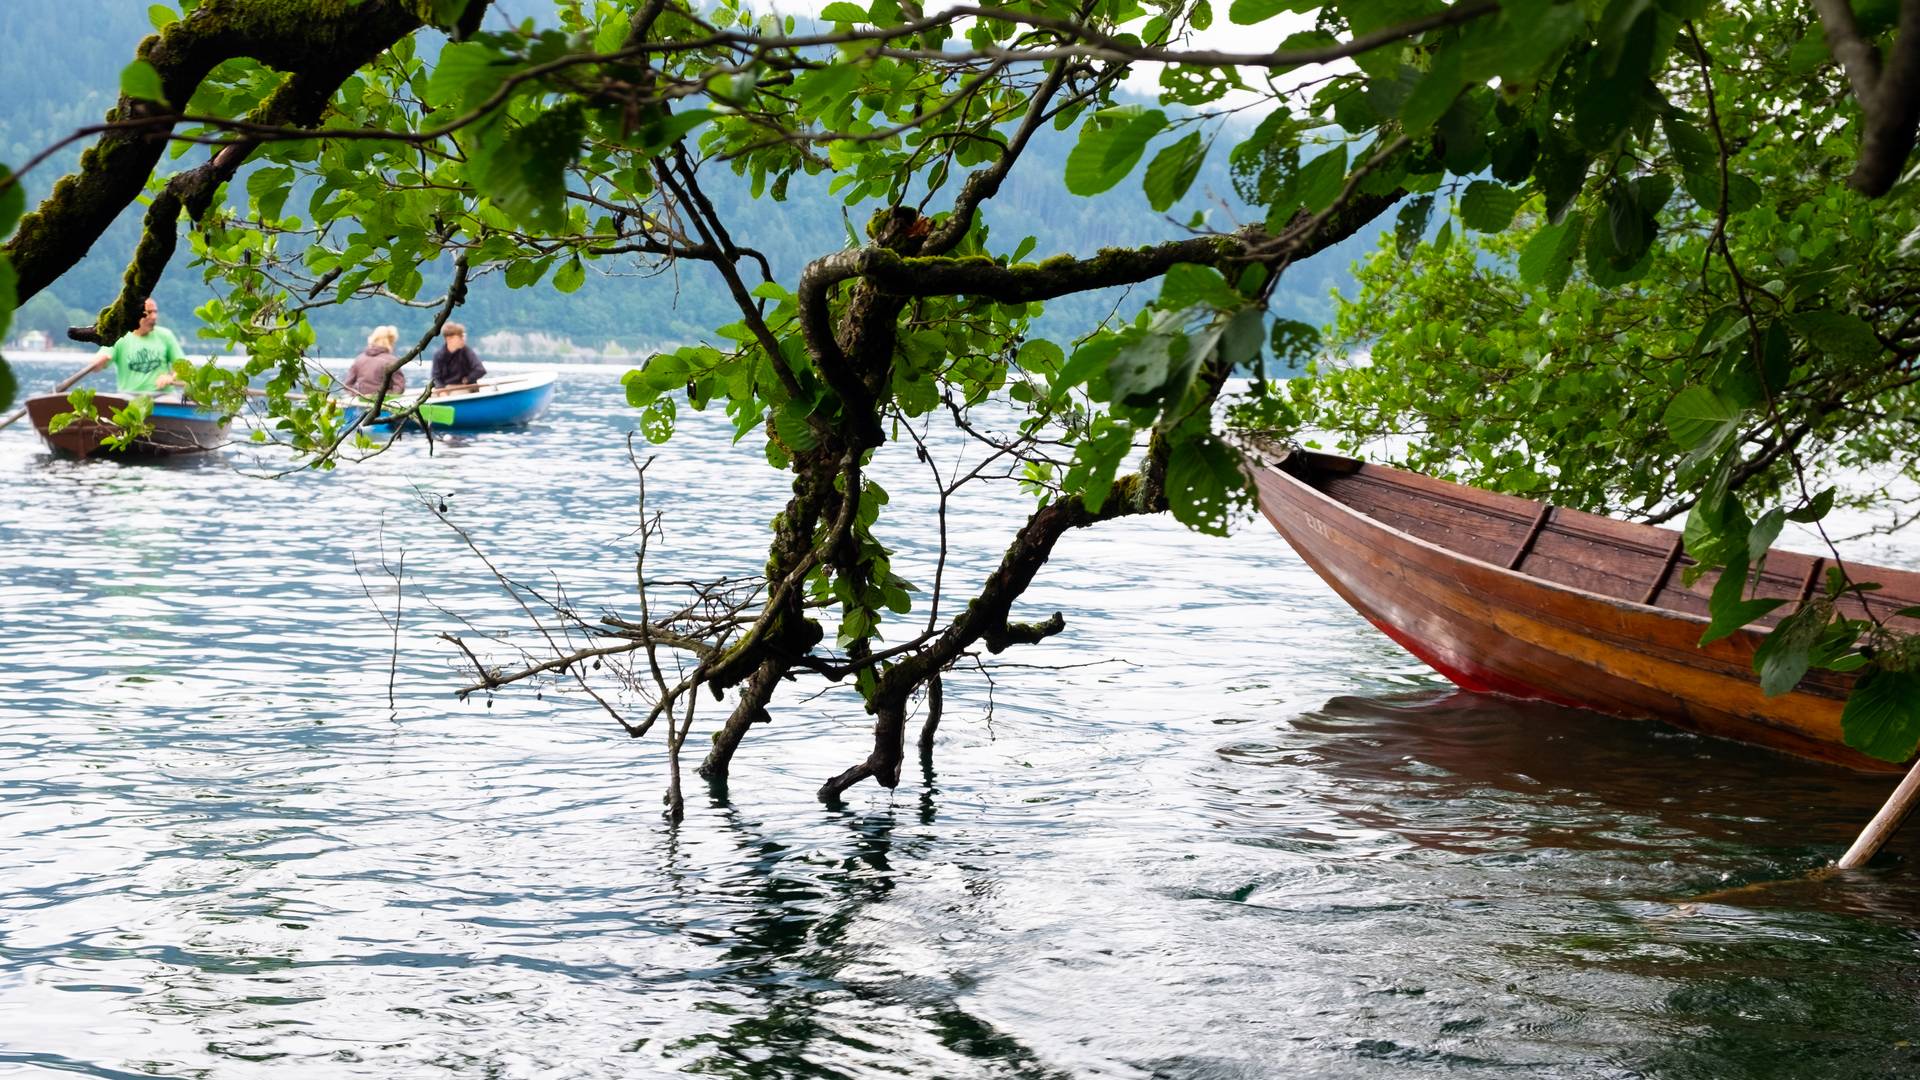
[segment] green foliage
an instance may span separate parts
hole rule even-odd
[[[166,97],[159,74],[151,64],[144,60],[135,60],[123,69],[120,76],[120,90],[123,95],[132,99],[167,104]]]
[[[1118,106],[1098,113],[1082,128],[1079,142],[1067,159],[1064,179],[1067,190],[1077,195],[1088,196],[1102,193],[1113,187],[1130,172],[1143,155],[1148,142],[1167,125],[1164,112],[1133,106]]]
[[[274,143],[187,238],[192,257],[220,292],[199,309],[214,339],[247,348],[287,441],[324,447],[338,417],[290,393],[318,335],[307,305],[379,297],[429,306],[457,255],[479,290],[588,298],[587,263],[672,249],[728,271],[702,298],[712,323],[624,379],[648,439],[671,439],[679,407],[723,409],[737,435],[808,491],[844,482],[830,455],[1011,402],[1018,478],[1039,502],[1076,498],[1087,513],[1164,504],[1189,527],[1217,533],[1251,504],[1233,452],[1215,428],[1223,385],[1237,369],[1256,376],[1229,412],[1242,422],[1324,431],[1349,449],[1392,434],[1403,464],[1570,506],[1686,520],[1687,550],[1716,578],[1708,640],[1778,615],[1773,598],[1748,595],[1785,520],[1817,519],[1848,496],[1810,490],[1805,466],[1895,463],[1912,474],[1911,428],[1920,418],[1912,320],[1920,183],[1869,201],[1842,183],[1858,150],[1859,108],[1799,8],[1677,2],[1503,3],[1414,33],[1405,24],[1447,10],[1438,0],[1234,0],[1226,16],[1271,41],[1296,12],[1314,17],[1284,48],[1319,48],[1378,32],[1378,44],[1282,95],[1280,64],[1166,63],[1153,103],[1122,90],[1133,46],[1181,47],[1215,12],[1199,2],[1022,8],[1036,23],[984,16],[926,22],[913,5],[833,3],[822,14],[835,34],[791,43],[797,24],[734,6],[659,9],[645,54],[628,50],[632,4],[555,0],[551,24],[510,23],[434,53],[409,39],[339,87],[326,124],[374,129],[383,136]],[[807,570],[809,595],[838,610],[841,647],[861,646],[912,603],[881,542],[888,494],[861,481],[852,533]],[[1765,689],[1783,693],[1811,669],[1873,663],[1865,687],[1899,688],[1899,638],[1843,618],[1845,580],[1781,618],[1755,660]],[[1276,309],[1294,254],[1399,203],[1325,336]],[[821,258],[805,305],[799,269],[740,252],[757,238],[726,226],[735,208],[796,203],[809,259],[861,247],[858,259]],[[1238,201],[1193,228],[1249,231],[1186,249],[1164,273],[1108,274],[1168,235],[1160,215],[1225,195],[1206,188],[1222,171]],[[194,92],[195,109],[240,118],[271,94],[280,76],[248,59],[220,66]],[[995,235],[1026,198],[1014,185],[1038,167],[1050,196],[1097,197],[1077,223],[1115,230],[1114,252],[1048,218],[1061,202],[1029,203],[1010,235],[1040,238],[1012,246]],[[1876,748],[1920,733],[1909,712],[1865,707]],[[1134,306],[1071,306],[1080,280],[1134,285]],[[159,77],[137,63],[121,76],[127,95],[157,99]],[[1275,386],[1266,367],[1304,362],[1310,377]],[[1265,96],[1253,126],[1233,117],[1241,93]],[[450,0],[429,9],[443,26],[465,6]],[[1085,19],[1087,35],[1062,35],[1056,21]]]
[[[1846,740],[1851,745],[1875,757],[1889,761],[1904,761],[1915,753],[1917,740],[1915,733],[1920,730],[1920,671],[1874,668],[1861,677],[1843,712],[1842,722]]]
[[[1462,232],[1450,218],[1432,231],[1425,194],[1401,203],[1397,232],[1360,266],[1358,289],[1344,296],[1324,356],[1250,414],[1327,432],[1349,450],[1394,433],[1400,464],[1563,505],[1663,518],[1684,514],[1690,578],[1719,569],[1703,643],[1777,617],[1755,659],[1764,690],[1782,694],[1812,668],[1855,669],[1904,640],[1900,633],[1840,616],[1847,580],[1805,604],[1749,593],[1783,521],[1817,522],[1838,504],[1869,505],[1877,494],[1803,488],[1804,473],[1882,464],[1919,478],[1910,430],[1920,417],[1910,303],[1920,264],[1920,182],[1871,201],[1846,188],[1858,108],[1804,11],[1621,2],[1599,8],[1503,6],[1502,16],[1438,35],[1425,70],[1410,73],[1403,57],[1361,58],[1369,109],[1338,105],[1333,84],[1319,96],[1355,135],[1398,116],[1408,132],[1434,131],[1382,170],[1411,191],[1453,195]],[[1874,708],[1872,724],[1849,724],[1848,741],[1874,752],[1913,746],[1920,728],[1904,711]],[[1282,153],[1244,156],[1248,186],[1284,189],[1300,172]],[[1888,695],[1891,676],[1860,684]]]

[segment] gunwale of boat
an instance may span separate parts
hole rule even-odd
[[[1624,597],[1547,576],[1485,559],[1459,546],[1441,543],[1383,520],[1379,514],[1325,489],[1332,478],[1349,479],[1529,528],[1545,504],[1516,495],[1493,492],[1397,468],[1297,448],[1284,450],[1255,442],[1259,466],[1293,482],[1313,498],[1421,548],[1544,588],[1633,613],[1683,620],[1703,628],[1711,621],[1705,614],[1659,602],[1677,593],[1697,600],[1702,609],[1719,573],[1704,573],[1690,588],[1680,585],[1682,573],[1694,561],[1683,553],[1673,562],[1653,602]],[[1556,506],[1535,537],[1560,536],[1660,560],[1670,559],[1679,531]],[[1878,582],[1883,588],[1867,594],[1867,605],[1885,621],[1893,611],[1920,604],[1920,572],[1849,561],[1849,570],[1856,580]],[[1770,550],[1758,593],[1750,583],[1749,595],[1778,596],[1764,586],[1790,584],[1801,595],[1780,597],[1789,600],[1805,598],[1808,573],[1780,574],[1781,564],[1810,565],[1823,575],[1827,558],[1776,547]],[[1791,602],[1742,629],[1763,631],[1792,610]],[[1300,476],[1279,461],[1296,454],[1320,482]],[[1850,593],[1839,602],[1842,612],[1860,618],[1861,600]],[[1920,631],[1920,619],[1891,619],[1902,628]]]
[[[448,392],[437,389],[427,400],[427,404],[454,404],[488,399],[536,390],[553,383],[557,377],[556,373],[548,371],[535,371],[514,374],[486,380],[474,389],[459,389]]]

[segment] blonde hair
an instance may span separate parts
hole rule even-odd
[[[375,328],[369,335],[367,341],[369,347],[384,345],[390,347],[397,342],[398,334],[397,327],[390,325],[383,325]]]
[[[450,321],[445,323],[442,332],[442,337],[461,336],[466,336],[466,328],[462,324]]]

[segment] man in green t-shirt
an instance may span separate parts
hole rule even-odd
[[[111,349],[102,348],[88,372],[97,371],[111,363],[115,372],[117,392],[124,394],[151,394],[178,381],[170,370],[174,362],[185,357],[172,331],[157,326],[157,303],[150,298],[144,301],[142,318],[137,328],[121,338]]]

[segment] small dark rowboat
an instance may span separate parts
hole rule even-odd
[[[56,433],[48,431],[53,417],[73,410],[66,395],[56,394],[31,397],[26,403],[29,419],[52,450],[84,459],[96,453],[137,458],[166,457],[214,450],[228,442],[227,423],[219,414],[202,410],[189,402],[155,400],[152,408],[150,433],[133,441],[124,451],[102,450],[103,440],[120,430],[105,418],[130,404],[128,397],[102,393],[93,398],[99,421],[79,419]]]
[[[1255,443],[1248,456],[1262,511],[1300,556],[1358,611],[1401,646],[1464,689],[1533,698],[1629,718],[1662,720],[1686,728],[1862,770],[1889,771],[1900,767],[1844,746],[1839,718],[1854,677],[1816,669],[1792,692],[1768,699],[1751,664],[1766,629],[1792,610],[1792,605],[1703,648],[1713,572],[1687,586],[1682,570],[1691,565],[1676,531],[1570,510],[1336,456]],[[1894,611],[1920,603],[1920,574],[1848,563],[1852,579],[1884,586],[1867,594],[1874,615],[1897,628],[1920,632],[1920,620],[1888,618]],[[1822,585],[1828,559],[1773,549],[1753,595],[1801,599]],[[1842,614],[1862,618],[1862,602],[1851,594],[1838,604]]]

